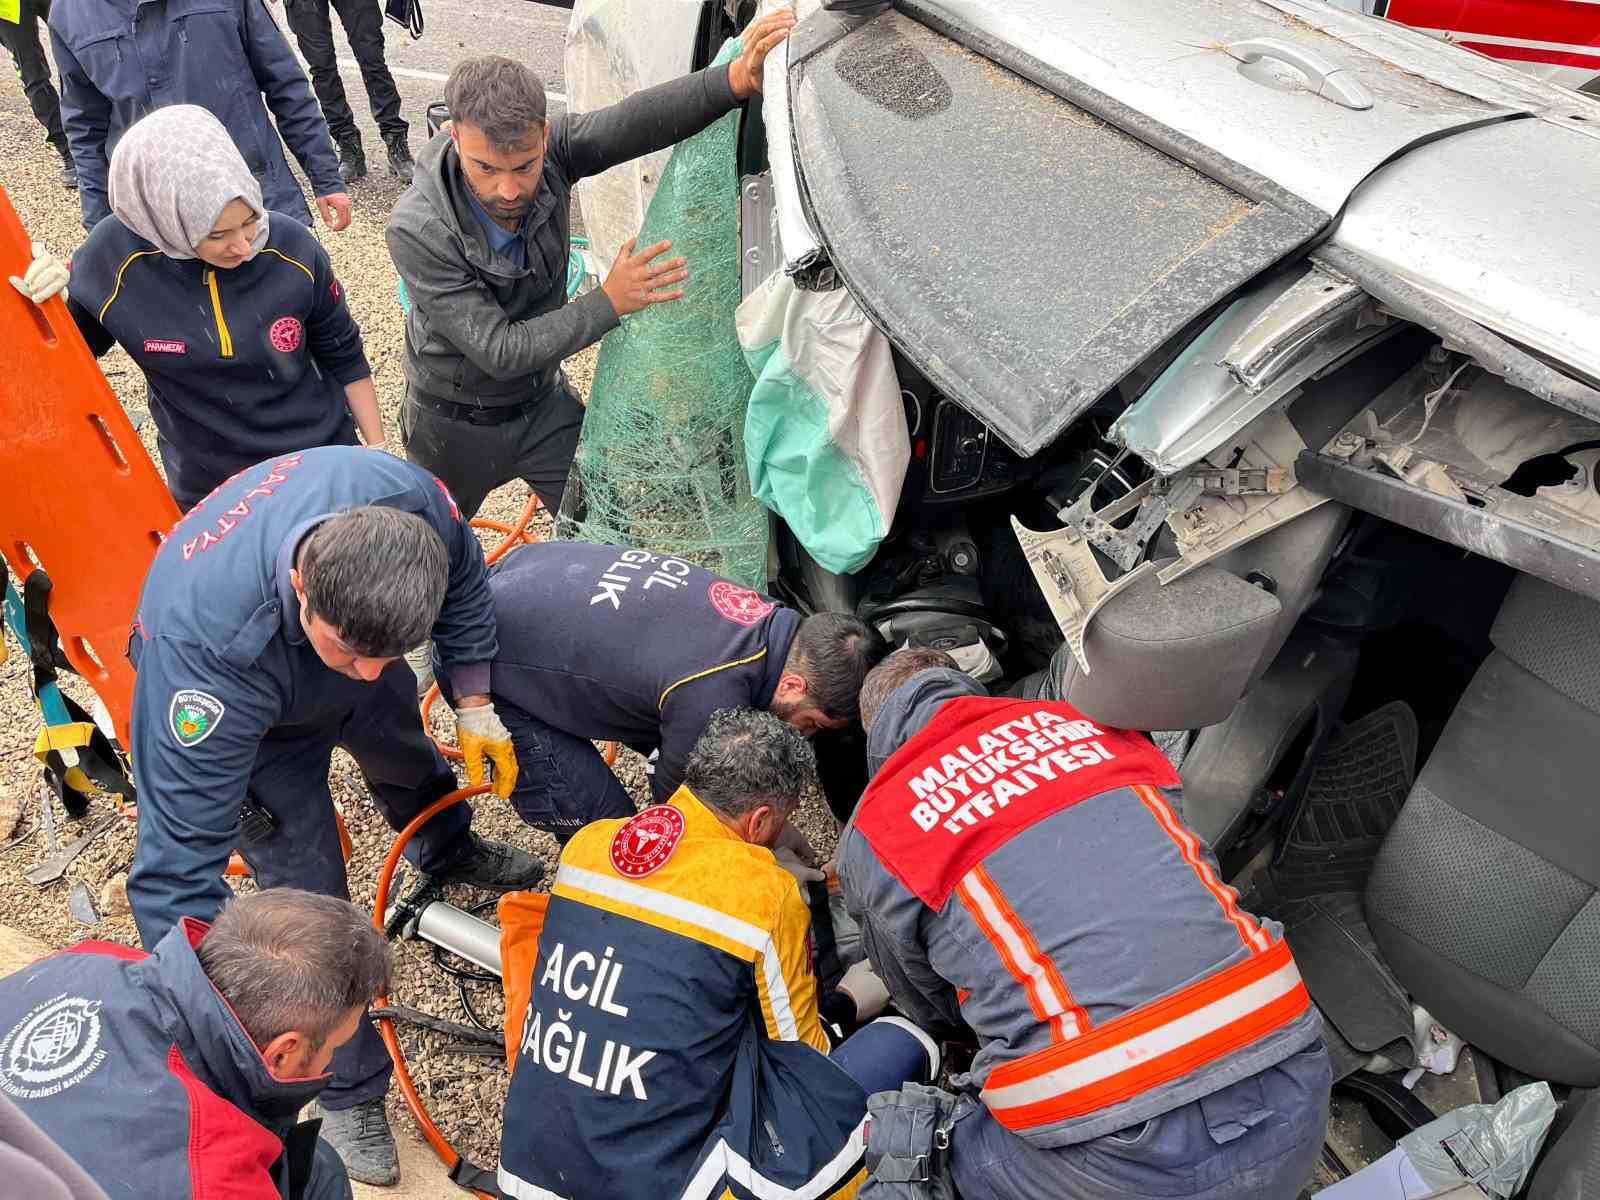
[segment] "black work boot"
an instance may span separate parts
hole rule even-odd
[[[339,173],[343,182],[350,183],[364,178],[367,173],[367,166],[359,134],[354,132],[338,139],[339,161]]]
[[[486,840],[469,831],[466,837],[471,846],[464,850],[450,866],[434,874],[435,881],[450,883],[463,883],[489,890],[501,892],[532,889],[544,878],[545,866],[541,859],[501,842]]]
[[[412,181],[414,173],[414,161],[410,152],[406,131],[384,135],[384,142],[386,147],[389,167],[392,173],[400,178],[402,182],[408,184]]]
[[[78,175],[73,157],[69,148],[62,146],[56,148],[63,162],[62,173],[62,181],[65,188],[70,191],[76,191],[79,187]]]
[[[393,1186],[400,1181],[400,1169],[395,1141],[387,1120],[383,1098],[379,1097],[349,1108],[331,1111],[314,1102],[311,1115],[322,1119],[320,1135],[337,1152],[351,1180],[374,1186]]]

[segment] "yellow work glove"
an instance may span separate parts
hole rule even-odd
[[[469,782],[475,786],[485,782],[486,760],[493,764],[493,791],[503,799],[509,799],[518,775],[518,766],[511,736],[491,703],[455,709],[457,741],[466,766]]]

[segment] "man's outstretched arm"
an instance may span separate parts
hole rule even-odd
[[[621,163],[672,146],[697,133],[761,90],[762,70],[768,53],[783,42],[796,22],[792,9],[780,9],[752,23],[742,34],[743,51],[728,64],[709,68],[640,92],[606,108],[590,113],[571,115],[552,122],[550,156],[565,165],[574,180],[599,173]]]

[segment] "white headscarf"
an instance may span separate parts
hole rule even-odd
[[[206,238],[222,210],[235,199],[243,200],[260,219],[252,245],[258,253],[268,236],[268,217],[259,185],[222,123],[209,110],[193,105],[174,105],[155,110],[126,129],[110,159],[109,200],[112,213],[129,228],[174,259],[194,259],[194,248]]]

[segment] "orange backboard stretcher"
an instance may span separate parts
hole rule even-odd
[[[48,608],[68,659],[106,705],[123,748],[127,748],[134,673],[124,654],[142,583],[156,549],[181,514],[60,297],[37,307],[3,280],[23,274],[31,260],[30,239],[0,186],[0,550],[19,584],[37,567],[44,569],[53,584]]]

